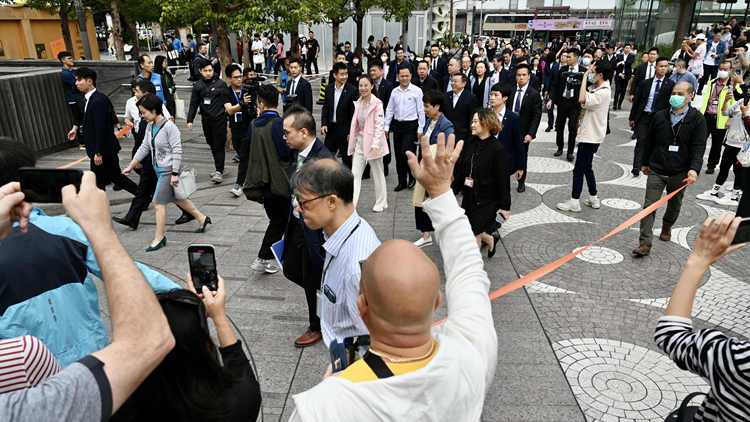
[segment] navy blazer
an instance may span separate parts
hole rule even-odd
[[[437,66],[436,64],[437,69],[434,72],[438,74],[434,76],[430,74],[436,81],[443,81],[444,77],[448,75],[447,62],[444,58],[440,57],[431,60],[437,60]]]
[[[446,143],[449,136],[455,133],[453,124],[446,118],[444,113],[441,113],[440,117],[439,117],[435,127],[430,136],[429,141],[430,145],[437,144],[437,138],[440,133],[445,133]],[[425,132],[433,120],[431,118],[427,118],[425,124]]]
[[[548,67],[543,76],[544,94],[548,93],[550,88],[552,84],[555,80],[560,69],[560,63],[556,62],[549,67]]]
[[[315,230],[309,228],[305,225],[303,216],[301,213],[299,220],[303,230],[313,267],[313,271],[317,273],[322,273],[326,254],[323,245],[325,241],[322,228]],[[333,158],[333,156],[320,140],[316,138],[309,154],[306,159],[315,157],[322,158]],[[288,217],[284,238],[287,242],[287,235],[289,228],[289,224],[293,215],[291,204],[292,189],[290,187],[287,197],[289,206]],[[287,171],[290,180],[296,169],[297,156],[300,151],[294,150],[292,163]]]
[[[616,64],[624,61],[624,65],[619,65],[615,67],[615,74],[618,78],[620,73],[625,75],[625,80],[629,80],[633,73],[632,66],[636,57],[629,53],[625,59],[624,54],[617,55],[615,60]]]
[[[518,170],[526,170],[526,152],[524,144],[524,134],[522,130],[520,116],[506,106],[502,122],[503,128],[497,136],[498,140],[502,143],[506,151],[508,160],[508,172],[510,176]]]
[[[350,130],[350,124],[354,114],[354,104],[359,98],[359,91],[355,86],[347,82],[343,85],[338,105],[335,105],[335,96],[336,82],[332,84],[326,85],[325,94],[325,99],[321,113],[321,126],[329,126],[333,121],[334,109],[336,114],[338,136],[345,140]]]
[[[77,99],[77,103],[82,112],[82,121],[80,126],[88,158],[93,159],[95,154],[99,154],[104,157],[110,157],[118,153],[121,149],[120,144],[114,133],[112,117],[110,112],[111,104],[107,96],[97,90],[91,96],[86,107],[84,103],[86,97],[82,92]]]
[[[313,113],[313,98],[312,89],[310,84],[303,76],[300,80],[299,85],[295,90],[296,96],[296,102],[302,106],[306,109],[311,113]]]

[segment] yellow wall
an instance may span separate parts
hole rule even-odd
[[[0,59],[21,59],[28,58],[55,59],[51,43],[63,38],[58,14],[51,15],[46,11],[39,11],[24,7],[0,7],[0,55]],[[74,48],[74,56],[78,58],[84,55],[82,40],[77,20],[69,20],[69,27]],[[94,22],[89,16],[86,21],[90,46],[93,60],[100,60]]]

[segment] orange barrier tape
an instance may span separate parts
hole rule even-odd
[[[680,188],[669,194],[627,220],[611,231],[603,237],[587,246],[561,258],[538,269],[493,292],[489,294],[490,301],[522,287],[550,273],[565,264],[584,251],[594,245],[628,228],[648,215],[656,210],[667,202],[674,196],[692,183],[687,179],[685,179],[686,184]],[[439,325],[448,318],[445,318],[433,324],[433,327]]]
[[[58,169],[66,169],[76,165],[88,158],[89,157],[84,157],[80,159],[62,166],[58,167]],[[132,129],[132,127],[127,125],[115,136],[119,139],[126,134],[126,133]]]

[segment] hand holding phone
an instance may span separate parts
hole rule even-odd
[[[62,203],[62,187],[73,184],[79,191],[83,174],[82,170],[72,169],[64,169],[42,168],[23,167],[19,169],[19,176],[21,188],[28,202],[45,203]]]
[[[219,279],[216,267],[215,254],[215,248],[211,245],[190,245],[188,248],[188,255],[190,270],[190,281],[192,281],[194,291],[200,294],[203,290],[203,286],[207,287],[209,290],[214,291],[218,290],[218,285]]]

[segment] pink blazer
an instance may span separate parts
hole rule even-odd
[[[367,161],[380,158],[389,153],[388,143],[385,137],[384,126],[384,113],[383,102],[372,95],[363,132],[363,142],[364,156]],[[354,155],[357,140],[360,131],[359,118],[358,120],[359,113],[363,106],[363,99],[360,97],[355,103],[355,108],[350,128],[350,132],[348,148],[348,155]],[[378,152],[377,156],[372,156],[371,153],[372,148],[377,148]]]

